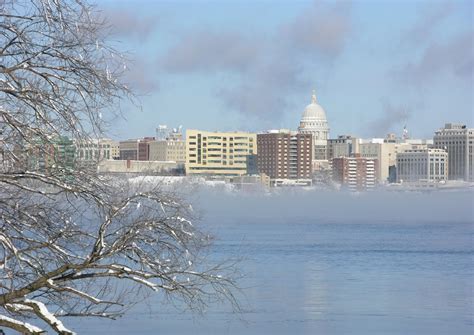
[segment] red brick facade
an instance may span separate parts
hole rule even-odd
[[[269,133],[257,135],[257,145],[258,149],[257,164],[259,172],[264,173],[273,179],[306,179],[311,178],[312,150],[312,138],[311,134],[270,133]]]

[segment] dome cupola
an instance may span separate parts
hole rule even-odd
[[[324,110],[317,102],[315,91],[313,89],[313,93],[311,99],[311,104],[307,105],[303,113],[301,121],[311,122],[312,121],[323,121],[327,122],[326,115],[325,111]]]
[[[327,140],[329,131],[328,123],[326,118],[326,114],[323,108],[318,104],[315,91],[313,90],[310,104],[306,106],[301,118],[300,125],[298,131],[302,133],[309,133],[313,135],[313,141],[323,140]]]

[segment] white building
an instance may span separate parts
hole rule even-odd
[[[473,147],[474,135],[474,128],[467,128],[466,125],[459,124],[447,123],[445,127],[436,131],[433,139],[434,147],[446,149],[449,157],[448,164],[448,179],[453,180],[463,179],[470,182],[474,181]]]
[[[395,140],[390,137],[386,138],[379,138],[365,139],[361,140],[358,149],[361,157],[369,158],[373,158],[377,160],[377,178],[380,183],[386,183],[389,176],[390,166],[396,166],[397,162],[397,154],[406,150],[421,149],[427,149],[432,142],[429,140],[417,139],[413,139],[401,141]]]
[[[416,149],[412,150],[407,150],[397,154],[397,182],[435,182],[446,181],[448,177],[448,153],[443,149]]]
[[[157,161],[149,161],[127,160],[104,160],[98,163],[97,169],[98,173],[112,174],[121,173],[131,173],[149,175],[177,175],[184,171],[184,165],[175,162]]]
[[[109,154],[106,154],[108,159],[118,160],[120,158],[120,154],[119,143],[120,142],[109,139],[101,139],[99,142],[99,149],[103,152],[107,151],[106,150],[110,152]]]
[[[75,141],[75,159],[81,162],[97,163],[102,160],[119,159],[119,143],[110,139],[102,138],[104,139],[91,139],[81,140]]]
[[[315,161],[312,166],[320,166],[326,164],[327,166],[327,144],[329,132],[329,127],[324,109],[317,103],[317,99],[314,90],[313,92],[311,102],[311,104],[307,105],[303,113],[298,130],[300,133],[307,134],[311,134],[313,139],[313,161]]]

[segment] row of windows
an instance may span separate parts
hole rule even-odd
[[[204,137],[203,135],[202,139],[203,141],[210,140],[218,140],[227,141],[227,137],[217,136],[208,136]],[[229,137],[228,140],[230,141],[232,141],[237,140],[235,141],[243,140],[247,140],[251,142],[253,142],[253,137],[237,136],[235,137]],[[196,140],[196,136],[189,136],[189,140],[190,139]],[[201,138],[201,136],[199,133],[198,138]]]
[[[246,167],[190,167],[187,169],[192,170],[228,170],[230,169],[235,170],[239,170],[243,171],[247,170]]]
[[[228,161],[224,160],[218,160],[208,159],[207,161],[203,160],[200,164],[204,165],[211,164],[233,165],[234,164],[247,164],[247,161],[243,160]],[[195,164],[197,163],[196,160],[189,160],[190,165],[191,164]]]
[[[397,158],[397,161],[402,162],[426,162],[427,160],[427,158]],[[435,157],[437,158],[432,157],[428,160],[432,161],[436,161],[436,162],[440,161],[444,161],[447,159],[444,157],[439,157],[441,158]]]
[[[111,145],[109,144],[98,144],[100,145],[94,144],[78,144],[80,145],[76,145],[80,148],[111,148]]]
[[[227,148],[227,146],[225,143],[221,144],[220,142],[210,142],[208,143],[203,143],[202,146],[203,148],[207,148],[209,145],[209,147],[214,146],[221,147],[219,148],[211,148],[214,149]],[[251,142],[250,144],[244,143],[235,143],[235,148],[236,147],[246,147],[253,148],[253,144]],[[195,146],[196,144],[196,142],[191,142],[190,141],[189,146]],[[231,142],[228,147],[233,148],[234,146],[233,142],[232,144]],[[201,148],[201,144],[199,142],[197,146],[199,148]],[[191,150],[192,148],[190,147],[189,149]],[[211,149],[210,147],[209,150]]]

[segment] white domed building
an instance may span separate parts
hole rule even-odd
[[[301,133],[312,134],[313,138],[313,160],[316,164],[313,164],[313,168],[318,168],[318,166],[324,166],[327,161],[327,143],[329,132],[329,128],[325,111],[317,102],[315,91],[312,93],[311,104],[307,105],[303,113],[298,130]],[[319,161],[322,164],[318,164]]]

